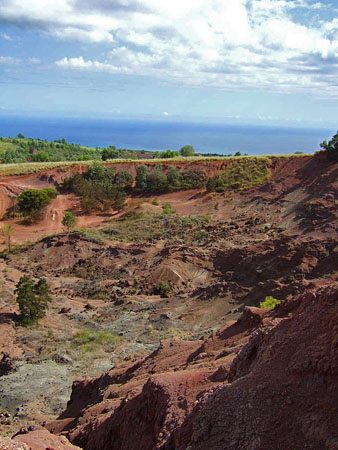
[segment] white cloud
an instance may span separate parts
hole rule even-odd
[[[142,75],[177,81],[195,86],[206,85],[230,90],[256,88],[280,92],[300,90],[338,95],[338,20],[333,9],[326,3],[307,0],[183,0],[141,0],[37,0],[3,0],[0,16],[8,22],[29,26],[60,39],[69,39],[106,46],[104,56],[93,58],[86,58],[83,53],[68,55],[55,62],[58,67],[64,69]],[[326,10],[322,20],[317,20],[321,10]]]
[[[168,117],[169,115],[170,114],[166,111],[165,110],[162,114],[164,115],[162,116]]]
[[[16,65],[20,63],[20,60],[17,58],[9,56],[0,56],[0,64],[9,65]]]
[[[1,32],[0,32],[0,38],[7,41],[11,41],[14,39],[9,35],[5,33]]]

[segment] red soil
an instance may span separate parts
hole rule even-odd
[[[240,193],[229,193],[224,195],[208,194],[199,190],[185,191],[157,196],[162,204],[169,202],[177,214],[212,214],[215,219],[230,219],[237,214],[237,205],[241,204],[246,199],[258,198],[273,202],[282,201],[291,205],[308,198],[321,198],[330,185],[336,195],[338,187],[338,170],[335,164],[329,163],[324,154],[316,157],[297,157],[271,158],[271,178],[269,182],[262,186]],[[64,210],[70,210],[75,213],[78,227],[96,227],[116,217],[116,213],[106,214],[95,214],[85,215],[81,212],[78,199],[72,195],[59,195],[46,209],[42,220],[34,225],[26,226],[21,224],[19,220],[2,220],[1,223],[11,223],[14,227],[12,239],[14,244],[20,244],[25,242],[34,241],[46,235],[57,233],[63,230],[61,222]],[[0,217],[4,215],[13,200],[23,189],[52,186],[59,183],[66,177],[75,172],[83,172],[87,166],[76,165],[45,171],[40,173],[20,176],[4,177],[0,178]],[[179,168],[200,169],[210,176],[223,169],[229,164],[229,160],[201,160],[201,161],[178,163],[174,161],[168,161],[167,166],[175,164]],[[137,166],[145,163],[139,162],[120,163],[113,166],[121,170],[127,170],[135,176]],[[132,209],[144,202],[151,202],[151,198],[138,198],[129,199],[127,209]],[[219,201],[225,198],[227,201]]]
[[[164,342],[157,351],[133,366],[110,371],[97,379],[79,381],[74,384],[72,396],[67,409],[60,419],[47,427],[54,432],[64,431],[72,442],[88,450],[146,450],[161,449],[182,450],[190,448],[196,450],[246,449],[277,450],[310,448],[317,450],[337,448],[338,389],[338,301],[338,284],[315,290],[284,304],[271,313],[249,308],[236,323],[228,325],[204,342],[186,342],[174,341]]]

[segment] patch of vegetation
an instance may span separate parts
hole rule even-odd
[[[230,160],[228,166],[220,174],[210,178],[207,183],[207,190],[211,192],[224,192],[230,190],[240,190],[247,189],[264,183],[270,178],[270,169],[269,171],[270,161],[268,158],[238,158]]]
[[[108,331],[96,331],[87,329],[83,329],[76,333],[72,341],[72,346],[78,349],[84,353],[91,353],[100,350],[107,352],[113,351],[116,346],[121,342],[121,338]]]
[[[123,209],[126,194],[131,191],[133,180],[132,176],[126,171],[115,172],[112,168],[97,164],[93,164],[84,174],[77,174],[65,180],[62,186],[64,190],[73,192],[81,197],[81,205],[85,212],[89,212],[96,210],[105,211],[112,208],[118,210]]]
[[[52,199],[56,198],[58,193],[55,188],[47,188],[43,189],[28,189],[21,192],[17,199],[17,206],[18,210],[23,216],[32,220],[36,220],[39,219],[42,210],[50,203]]]
[[[338,161],[338,132],[328,141],[324,141],[320,144],[321,148],[327,152],[328,158],[329,160],[334,161]]]
[[[190,157],[194,156],[195,151],[193,146],[191,145],[184,145],[180,150],[180,152],[181,156],[186,157]]]
[[[142,165],[137,168],[135,191],[138,193],[155,194],[160,194],[182,190],[202,188],[206,186],[207,178],[204,172],[197,170],[178,170],[175,166],[171,166],[168,168],[164,166],[157,166],[151,170],[146,166]]]
[[[21,321],[23,325],[32,325],[45,316],[47,307],[51,300],[48,285],[46,279],[42,278],[36,283],[28,276],[24,276],[20,278],[15,291],[17,304],[18,304],[21,316]]]
[[[107,238],[127,242],[140,242],[155,241],[161,239],[166,239],[172,241],[184,240],[185,243],[202,243],[208,236],[205,228],[208,224],[210,219],[205,216],[179,216],[175,214],[157,214],[145,213],[137,211],[131,211],[121,219],[115,222],[111,226],[103,228],[100,233]]]
[[[170,215],[174,213],[174,211],[170,203],[166,203],[162,206],[163,214],[166,215]]]
[[[155,289],[155,293],[161,296],[162,297],[167,298],[169,293],[171,289],[170,283],[166,281],[161,281]]]
[[[80,161],[101,159],[101,149],[82,146],[78,144],[69,143],[64,139],[57,140],[52,142],[40,139],[26,138],[17,136],[17,138],[0,138],[0,149],[2,149],[0,156],[1,162],[6,164],[10,163],[39,162],[73,161]]]
[[[276,306],[280,304],[281,302],[280,300],[276,299],[272,296],[266,296],[264,301],[260,302],[260,308],[265,309],[273,310]]]
[[[70,211],[65,211],[63,217],[62,221],[62,225],[69,231],[75,226],[75,218],[74,214]]]

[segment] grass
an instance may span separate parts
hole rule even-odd
[[[189,164],[201,161],[232,161],[249,160],[253,159],[256,160],[280,158],[299,158],[311,156],[312,155],[300,154],[289,154],[287,155],[277,155],[255,156],[225,157],[214,157],[197,156],[191,157],[180,157],[169,159],[158,158],[141,160],[129,159],[117,159],[106,161],[91,160],[85,161],[74,161],[52,162],[27,163],[5,164],[0,164],[0,176],[21,175],[34,173],[38,173],[42,171],[59,168],[61,169],[79,165],[85,165],[89,166],[95,162],[96,163],[111,165],[116,165],[126,163],[131,163],[135,165],[154,165],[163,164],[167,165],[184,164]]]
[[[210,220],[207,216],[179,216],[173,213],[169,214],[165,212],[162,214],[156,214],[131,211],[124,216],[121,220],[117,221],[112,225],[101,229],[99,233],[101,238],[118,240],[124,242],[142,242],[153,241],[161,239],[167,239],[171,241],[179,240],[183,240],[187,243],[192,242],[196,243],[207,236],[203,230]]]
[[[83,329],[78,332],[74,335],[72,342],[72,347],[77,349],[84,353],[89,353],[96,352],[100,350],[107,352],[113,351],[116,346],[121,340],[121,338],[108,331],[98,331]]]

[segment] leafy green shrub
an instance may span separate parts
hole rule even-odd
[[[63,217],[62,221],[62,225],[68,230],[72,229],[74,227],[75,223],[75,218],[74,214],[70,211],[65,211]]]
[[[84,174],[77,174],[65,180],[62,186],[64,190],[73,192],[81,197],[81,207],[87,212],[99,209],[104,211],[112,208],[119,210],[123,208],[126,195],[126,192],[130,192],[132,186],[133,180],[132,176],[128,173],[124,171],[116,172],[113,169],[96,163],[91,166]]]
[[[149,172],[147,166],[141,166],[137,168],[136,182],[135,191],[138,193],[155,193],[159,194],[169,192],[188,189],[193,189],[205,187],[207,179],[204,172],[197,170],[185,170],[179,171],[176,166],[171,166],[168,168],[160,166],[156,166],[152,172]]]
[[[161,281],[156,288],[155,291],[158,294],[162,297],[167,298],[169,293],[171,289],[170,283],[165,281]]]
[[[162,171],[160,167],[155,167],[155,169],[151,172],[147,174],[146,179],[146,192],[151,193],[156,193],[160,194],[163,193],[168,192],[168,181],[166,173]]]
[[[25,217],[38,218],[41,211],[45,207],[50,203],[52,199],[56,198],[58,192],[53,188],[47,188],[43,189],[28,189],[20,193],[17,199],[17,204],[19,212],[23,214]]]
[[[156,152],[154,156],[156,158],[161,158],[168,159],[177,157],[181,154],[179,152],[172,150],[165,150],[167,151],[160,152]]]
[[[46,310],[51,299],[47,282],[43,277],[36,284],[29,276],[22,276],[20,279],[16,287],[15,293],[17,297],[16,298],[21,315],[23,325],[30,325],[36,322],[41,318],[45,316]]]
[[[264,301],[260,302],[260,308],[265,309],[273,309],[278,305],[282,302],[281,301],[274,298],[275,297],[270,296],[266,296]]]
[[[205,173],[197,170],[187,170],[181,172],[180,189],[196,189],[205,187],[207,180]]]
[[[166,203],[162,206],[163,214],[166,215],[170,215],[174,213],[174,211],[170,203]]]

